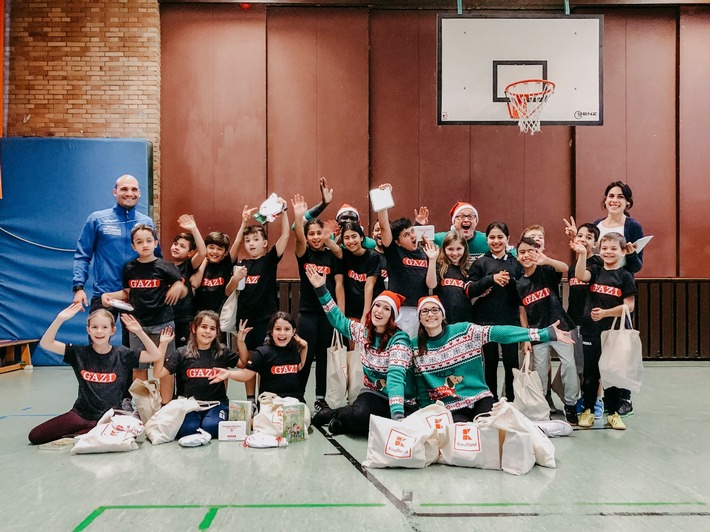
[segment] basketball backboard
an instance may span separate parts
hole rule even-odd
[[[555,83],[555,91],[542,110],[541,125],[599,125],[603,124],[602,74],[603,15],[549,15],[530,17],[526,16],[486,17],[438,16],[438,124],[476,124],[517,125],[518,121],[509,117],[505,87],[513,82],[526,79],[546,79]]]

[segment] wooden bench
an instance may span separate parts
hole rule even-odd
[[[39,342],[39,339],[25,339],[23,340],[0,340],[0,354],[4,349],[4,356],[0,355],[0,374],[24,368],[26,366],[31,366],[30,345]],[[17,354],[18,349],[21,354],[18,361]]]

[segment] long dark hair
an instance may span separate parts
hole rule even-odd
[[[190,326],[190,336],[185,347],[184,353],[187,358],[199,358],[198,348],[196,338],[196,330],[203,321],[208,318],[214,321],[216,325],[216,335],[210,347],[213,351],[215,360],[224,355],[226,351],[226,346],[221,343],[221,331],[219,315],[215,312],[210,310],[204,310],[197,313]]]
[[[602,201],[602,207],[606,208],[605,201],[606,203],[606,198],[612,188],[617,187],[621,189],[622,193],[628,204],[626,209],[624,210],[624,214],[628,217],[628,210],[632,209],[633,203],[633,196],[632,191],[629,185],[621,181],[614,181],[607,186],[604,193],[604,197]]]
[[[289,348],[293,348],[297,346],[295,338],[296,328],[296,321],[291,314],[283,311],[278,311],[273,314],[267,326],[267,334],[264,340],[264,345],[272,345],[274,344],[272,332],[277,320],[281,319],[289,323],[293,328],[294,332],[294,336],[286,347]]]
[[[425,356],[428,351],[428,347],[427,342],[430,337],[428,333],[420,321],[418,330],[417,341],[417,356]],[[441,327],[442,325],[442,331],[445,331],[447,326],[446,318],[443,317]]]

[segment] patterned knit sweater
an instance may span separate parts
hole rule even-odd
[[[412,355],[411,342],[406,333],[399,331],[390,338],[386,347],[378,351],[379,337],[375,336],[375,345],[366,346],[368,331],[366,327],[359,322],[346,318],[335,304],[328,290],[324,287],[318,287],[315,291],[331,324],[343,335],[354,342],[360,349],[363,368],[365,389],[389,399],[390,413],[394,420],[404,416],[404,399],[415,399],[416,393],[411,366]]]
[[[512,326],[482,326],[471,323],[463,322],[454,324],[445,325],[441,333],[427,340],[427,353],[420,356],[416,337],[413,341],[414,371],[419,409],[440,400],[450,411],[469,407],[482,398],[493,395],[486,385],[482,355],[482,345],[489,342],[512,343],[528,341],[539,341],[546,342],[555,340],[556,336],[551,326],[545,329],[529,329]]]

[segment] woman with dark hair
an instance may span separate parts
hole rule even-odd
[[[411,343],[408,336],[394,324],[399,316],[403,297],[396,293],[385,290],[375,298],[363,322],[346,318],[334,303],[325,285],[325,277],[313,266],[307,266],[306,273],[311,282],[329,321],[342,334],[353,342],[360,350],[364,376],[364,387],[353,404],[337,409],[323,408],[313,418],[313,424],[318,426],[328,424],[329,431],[333,434],[347,433],[367,435],[369,428],[370,414],[400,420],[405,415],[405,400],[414,398],[415,394],[410,364],[412,357]]]
[[[483,326],[465,322],[447,325],[444,307],[437,296],[427,296],[420,299],[417,308],[420,324],[417,338],[413,340],[413,367],[419,409],[440,400],[452,414],[454,422],[471,422],[476,415],[490,411],[494,403],[493,395],[485,383],[482,355],[482,346],[490,341],[506,344],[531,341],[573,343],[569,333],[556,328],[559,322],[543,329],[499,325]]]
[[[363,247],[365,237],[362,227],[356,222],[347,221],[341,225],[341,244],[343,248],[342,266],[344,277],[345,307],[344,314],[349,318],[359,320],[364,323],[366,315],[370,308],[373,299],[375,287],[381,269],[380,265],[381,261],[379,254],[375,251]]]

